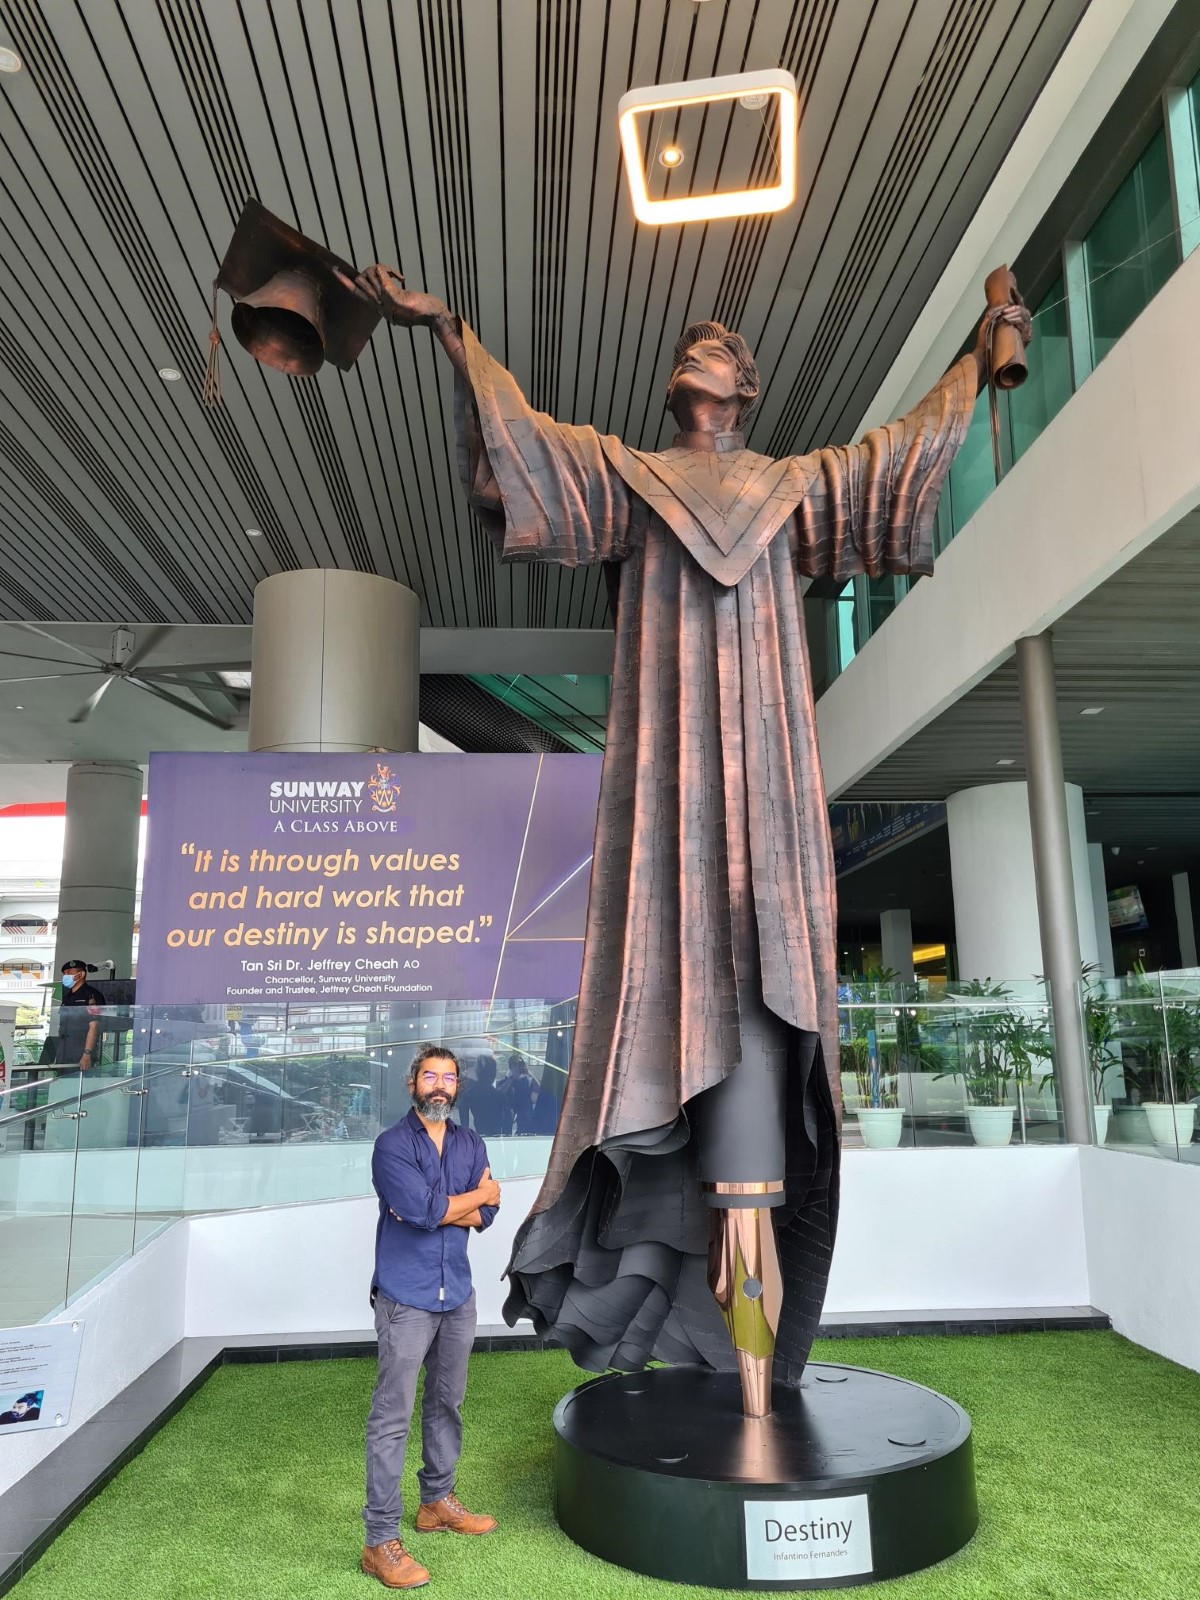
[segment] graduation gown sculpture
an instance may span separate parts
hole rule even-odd
[[[616,564],[617,586],[615,658],[574,1051],[557,1135],[543,1189],[515,1241],[506,1318],[528,1315],[588,1369],[639,1369],[652,1358],[732,1369],[736,1358],[706,1271],[710,1232],[690,1107],[739,1067],[747,1031],[772,1025],[789,1035],[782,1100],[786,1177],[775,1218],[783,1290],[774,1352],[777,1375],[798,1378],[819,1322],[836,1225],[840,1106],[837,1064],[834,873],[802,610],[803,579],[932,571],[931,531],[940,488],[969,422],[978,379],[975,356],[963,357],[911,413],[853,445],[775,461],[745,449],[740,434],[720,434],[708,447],[642,452],[587,427],[562,425],[531,409],[512,378],[462,325],[456,415],[460,469],[471,503],[504,560]]]
[[[234,296],[236,335],[260,360],[289,372],[313,372],[326,357],[348,368],[378,320],[432,328],[455,368],[459,469],[473,508],[505,560],[608,565],[615,576],[616,651],[572,1064],[545,1183],[515,1242],[505,1314],[557,1335],[583,1367],[639,1369],[652,1358],[738,1369],[747,1416],[770,1411],[772,1374],[798,1381],[818,1325],[836,1230],[840,1107],[836,1021],[834,875],[803,619],[803,580],[932,571],[931,533],[941,485],[966,432],[981,372],[1004,389],[1021,383],[1032,325],[1007,266],[990,273],[978,343],[909,414],[852,445],[774,461],[748,450],[738,429],[757,398],[760,378],[746,343],[716,323],[693,324],[677,343],[667,403],[683,428],[670,450],[644,453],[585,426],[562,425],[528,406],[515,381],[437,297],[406,289],[396,270],[379,263],[361,273],[249,201],[216,281],[207,401],[216,402],[216,290]]]

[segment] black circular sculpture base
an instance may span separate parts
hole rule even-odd
[[[887,1579],[927,1567],[954,1553],[969,1541],[978,1523],[969,1416],[954,1401],[909,1381],[854,1367],[810,1362],[800,1388],[775,1387],[772,1416],[755,1422],[743,1418],[737,1377],[684,1367],[603,1376],[574,1390],[556,1407],[556,1515],[561,1528],[584,1549],[620,1566],[658,1578],[717,1587],[748,1589],[838,1587]]]

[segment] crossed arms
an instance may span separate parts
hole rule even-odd
[[[421,1230],[431,1232],[444,1225],[483,1229],[492,1224],[499,1206],[500,1186],[490,1175],[484,1147],[480,1142],[470,1180],[471,1188],[459,1194],[448,1194],[440,1168],[437,1181],[431,1183],[416,1159],[409,1152],[376,1148],[372,1163],[372,1173],[376,1189],[393,1217]]]

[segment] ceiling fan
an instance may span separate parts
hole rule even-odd
[[[24,621],[11,625],[33,634],[80,658],[80,662],[37,654],[0,649],[0,657],[15,657],[26,662],[50,665],[69,670],[35,673],[0,679],[0,685],[71,678],[100,676],[102,681],[68,721],[79,725],[87,720],[116,681],[123,682],[144,691],[186,713],[220,729],[231,730],[239,702],[217,674],[247,669],[250,663],[234,662],[147,667],[141,664],[170,631],[167,627],[149,628],[138,635],[123,625],[112,632],[108,660]],[[186,689],[195,699],[185,699],[176,689]]]

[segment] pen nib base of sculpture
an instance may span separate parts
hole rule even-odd
[[[771,1411],[773,1360],[782,1300],[782,1280],[770,1202],[782,1189],[782,1184],[760,1185],[707,1185],[710,1210],[708,1282],[730,1335],[737,1361],[745,1417],[752,1419],[767,1417]],[[765,1205],[747,1204],[751,1187],[761,1190]],[[720,1192],[737,1189],[737,1195]],[[724,1198],[735,1203],[722,1204]]]

